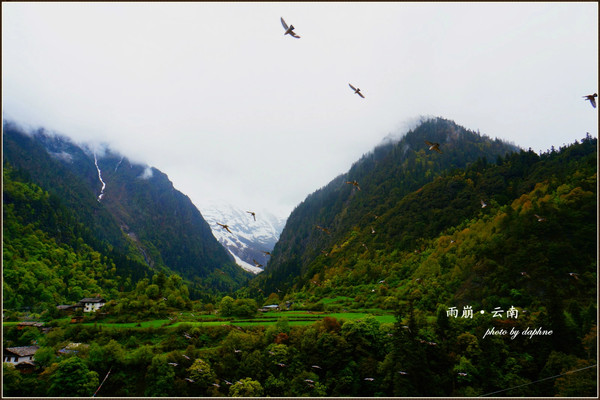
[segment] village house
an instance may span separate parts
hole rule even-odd
[[[280,309],[279,305],[275,304],[270,304],[272,305],[266,305],[259,309],[259,311],[264,312],[266,312],[274,310],[280,310]]]
[[[24,321],[26,322],[19,322],[17,325],[17,329],[20,330],[21,330],[26,327],[33,327],[42,328],[44,325],[44,323],[42,322]]]
[[[96,297],[92,298],[85,298],[81,300],[80,300],[79,304],[83,307],[83,311],[86,312],[93,312],[99,309],[106,304],[106,300],[103,298],[99,297]]]
[[[40,347],[37,346],[25,346],[21,347],[17,347],[5,348],[4,355],[4,362],[13,364],[15,366],[19,364],[24,363],[32,364],[34,359],[34,355]]]

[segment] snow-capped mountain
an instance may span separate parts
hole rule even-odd
[[[225,202],[215,202],[199,207],[203,216],[210,226],[214,235],[220,243],[226,247],[242,268],[256,274],[261,273],[270,256],[264,253],[272,250],[286,222],[285,218],[278,217],[264,210],[241,209]],[[231,233],[219,225],[218,223],[227,225]]]

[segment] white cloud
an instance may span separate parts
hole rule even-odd
[[[424,114],[449,118],[466,127],[538,151],[572,142],[589,132],[597,137],[597,113],[580,96],[598,91],[598,3],[213,3],[16,3],[2,3],[3,116],[32,127],[43,126],[86,142],[107,143],[134,161],[152,165],[168,174],[174,185],[198,203],[205,197],[226,197],[234,204],[263,202],[267,208],[290,210],[305,197],[345,170],[388,135],[405,131],[407,122]],[[301,39],[284,36],[279,17],[294,25]],[[347,87],[349,82],[359,86],[367,98],[361,99]]]
[[[146,167],[142,173],[138,178],[140,179],[147,180],[153,177],[153,171],[151,167]]]

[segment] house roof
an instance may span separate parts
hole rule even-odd
[[[17,355],[21,357],[23,357],[27,356],[34,355],[39,348],[38,346],[24,346],[20,347],[5,348],[6,351]]]
[[[81,300],[80,299],[80,303],[100,303],[100,302],[104,303],[106,302],[105,299],[104,299],[100,297],[97,297],[93,298],[85,298]]]

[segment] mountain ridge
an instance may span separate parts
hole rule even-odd
[[[51,134],[42,129],[27,134],[15,124],[5,121],[3,138],[4,150],[4,161],[27,174],[29,178],[45,189],[61,198],[96,235],[99,239],[146,264],[154,270],[167,269],[203,286],[231,290],[250,276],[235,264],[234,260],[213,236],[209,226],[188,197],[175,189],[166,175],[155,168],[130,162],[127,158],[108,149],[101,152],[75,144],[67,137]]]
[[[482,158],[492,159],[517,150],[515,146],[474,132],[443,118],[432,118],[424,121],[397,140],[383,143],[361,157],[347,172],[336,177],[328,184],[307,196],[290,215],[263,274],[255,280],[266,291],[283,290],[280,286],[287,277],[304,275],[309,262],[328,250],[343,232],[349,231],[357,218],[366,220],[382,214],[407,194],[433,180],[435,176],[443,171],[461,168]],[[440,143],[442,154],[430,152],[425,141]],[[357,181],[360,189],[347,183]],[[284,287],[292,287],[294,283],[288,280]]]

